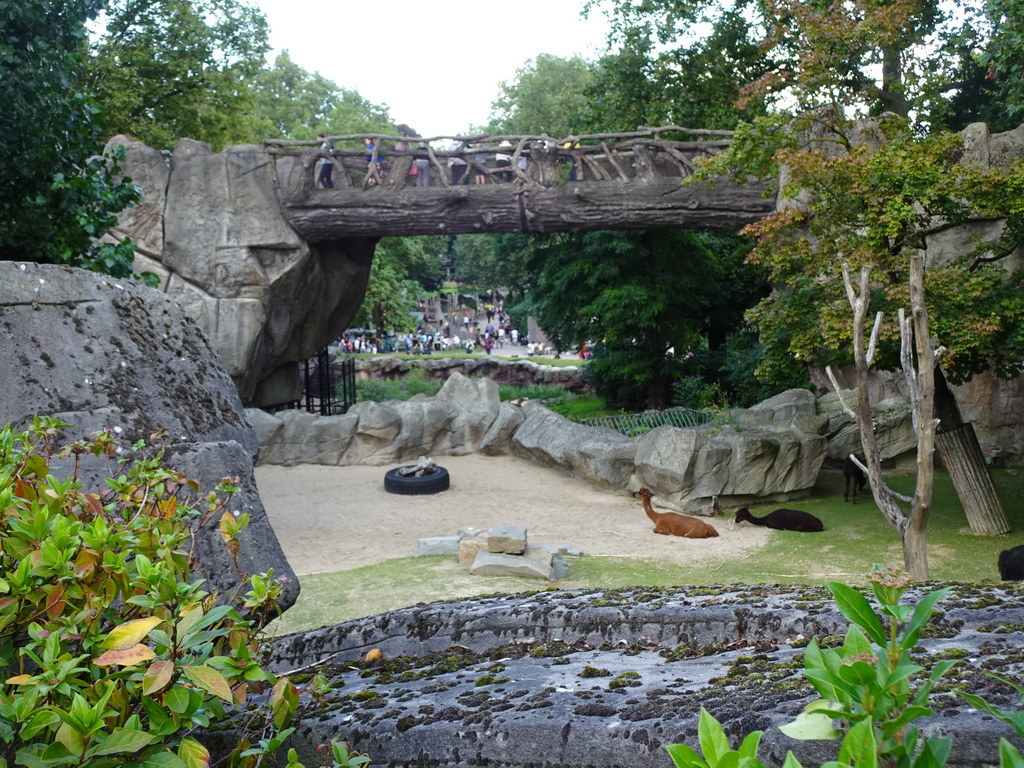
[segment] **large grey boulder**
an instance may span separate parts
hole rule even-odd
[[[356,238],[308,245],[283,219],[277,200],[273,161],[260,145],[239,145],[215,154],[203,143],[183,138],[175,148],[169,167],[160,154],[120,136],[110,142],[127,146],[123,171],[143,190],[143,205],[120,218],[118,236],[128,235],[140,243],[138,269],[152,271],[162,278],[162,289],[177,299],[209,336],[246,404],[273,405],[297,399],[300,393],[296,362],[307,358],[341,333],[354,316],[365,291],[376,239]]]
[[[241,477],[243,490],[234,501],[234,511],[248,511],[252,521],[243,535],[242,561],[253,574],[270,570],[287,582],[281,607],[292,604],[299,587],[266,517],[252,475],[252,460],[260,445],[243,412],[238,394],[203,331],[169,297],[132,280],[119,280],[67,267],[0,261],[0,356],[9,363],[0,369],[0,422],[20,430],[31,424],[34,415],[52,415],[72,425],[60,436],[69,442],[104,428],[120,430],[127,444],[144,439],[161,428],[166,428],[169,462],[199,479],[204,492],[213,490],[221,477]],[[234,591],[240,580],[215,526],[201,530],[196,541],[201,557],[200,568],[213,588],[223,593]],[[105,476],[106,462],[87,463],[82,480],[97,484]]]
[[[911,462],[915,461],[917,440],[909,400],[894,395],[872,405],[872,423],[883,461]],[[827,420],[828,459],[841,463],[850,453],[863,454],[858,423],[846,413],[840,402],[840,396],[845,403],[857,411],[857,392],[843,389],[840,394],[828,393],[817,400],[817,412]]]
[[[585,479],[599,486],[615,489],[623,489],[628,485],[634,470],[635,445],[633,440],[608,427],[591,427],[575,423],[553,412],[534,400],[523,404],[524,420],[511,439],[514,454],[560,469],[568,474]]]
[[[478,450],[498,416],[500,408],[499,388],[497,383],[487,378],[471,379],[456,373],[449,377],[436,397],[437,401],[448,404],[454,415],[451,426],[447,452],[453,455],[473,453]]]
[[[541,764],[629,768],[671,764],[663,746],[681,741],[695,747],[700,708],[705,707],[722,722],[734,746],[751,730],[766,730],[759,757],[768,765],[781,765],[790,748],[806,766],[836,758],[837,742],[796,742],[779,732],[815,694],[800,672],[800,657],[808,638],[842,635],[848,625],[820,586],[710,587],[545,592],[523,596],[493,596],[419,606],[283,638],[276,646],[272,667],[283,671],[317,664],[334,686],[321,710],[303,722],[295,739],[300,759],[315,760],[315,747],[337,733],[382,765],[527,767]],[[1024,669],[1019,649],[1024,639],[1024,591],[1004,585],[954,585],[914,650],[915,662],[927,668],[942,658],[964,658],[943,681],[986,696],[1005,709],[1016,705],[1017,694],[982,673],[993,668],[1010,680],[1019,679]],[[1000,736],[1022,745],[1009,726],[968,707],[956,695],[937,696],[936,713],[922,722],[925,733],[941,730],[955,734],[949,766],[978,768],[996,763]],[[361,659],[374,647],[382,652],[383,660],[368,664]],[[905,600],[913,605],[924,590],[912,590]]]
[[[334,465],[384,465],[415,459],[422,455],[462,455],[475,452],[504,453],[508,448],[512,434],[523,418],[519,408],[499,401],[497,383],[487,379],[469,379],[455,372],[435,398],[416,396],[407,401],[359,402],[344,415],[320,416],[293,410],[270,414],[258,409],[247,410],[260,440],[259,463],[287,465],[310,463]]]
[[[722,506],[738,506],[751,503],[756,499],[781,501],[804,495],[814,485],[826,451],[826,439],[821,435],[792,431],[769,432],[759,431],[736,431],[728,426],[713,432],[662,426],[636,439],[636,466],[637,482],[657,494],[661,505],[682,512],[701,512],[715,495]]]

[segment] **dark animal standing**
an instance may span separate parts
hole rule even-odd
[[[1024,545],[1020,545],[1001,552],[998,559],[998,566],[1001,580],[1011,580],[1024,581]]]
[[[658,534],[672,535],[689,538],[707,538],[720,536],[711,525],[699,519],[671,512],[659,513],[654,510],[651,501],[652,495],[650,490],[646,488],[641,488],[633,496],[641,499],[646,513],[655,525],[654,532]]]
[[[787,530],[803,532],[818,532],[824,530],[822,521],[809,513],[799,510],[781,508],[761,517],[756,517],[750,513],[746,507],[737,510],[735,523],[746,522],[779,530]]]
[[[858,491],[863,490],[866,484],[866,478],[862,469],[855,463],[852,454],[846,457],[843,467],[843,471],[845,483],[844,488],[844,503],[852,494],[852,503],[856,503]]]

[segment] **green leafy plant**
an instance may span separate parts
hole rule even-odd
[[[261,626],[275,615],[281,587],[270,572],[252,578],[245,595],[211,595],[193,575],[194,531],[216,521],[229,552],[236,558],[247,519],[228,510],[235,482],[225,480],[216,491],[199,498],[197,483],[161,465],[162,453],[141,441],[127,449],[110,430],[67,446],[58,454],[74,460],[71,478],[62,480],[50,473],[54,437],[67,424],[37,416],[30,430],[16,435],[8,426],[0,430],[0,603],[0,765],[15,764],[33,768],[63,765],[113,766],[130,763],[173,768],[207,768],[210,752],[192,734],[225,717],[225,706],[244,703],[249,693],[271,689],[270,707],[254,726],[265,737],[254,746],[243,737],[228,763],[245,768],[282,747],[300,713],[298,690],[286,677],[275,678],[261,668]],[[109,460],[112,474],[104,490],[83,490],[78,478],[80,462],[89,455]]]
[[[926,702],[934,685],[955,663],[951,659],[937,662],[928,676],[912,687],[910,679],[925,670],[911,660],[910,653],[938,602],[948,593],[948,587],[929,593],[913,606],[899,604],[911,577],[897,568],[876,568],[867,576],[881,615],[874,611],[865,596],[843,583],[827,583],[843,616],[852,622],[839,649],[822,649],[815,638],[809,643],[804,656],[805,674],[822,698],[808,705],[805,712],[782,731],[797,739],[836,738],[845,733],[840,753],[856,759],[919,768],[944,764],[950,745],[949,737],[922,736],[913,722],[932,713]]]
[[[868,577],[879,611],[874,611],[866,597],[849,586],[834,582],[827,583],[840,611],[851,623],[841,648],[823,649],[814,638],[804,652],[804,674],[822,697],[810,703],[795,721],[780,730],[796,739],[842,739],[837,760],[828,766],[898,766],[902,768],[941,768],[948,758],[952,739],[935,735],[924,737],[913,722],[932,713],[927,701],[934,685],[955,662],[940,660],[926,677],[919,677],[925,670],[911,660],[910,653],[937,604],[949,590],[944,588],[927,594],[914,606],[899,604],[910,579],[907,574],[897,569],[876,567]],[[666,748],[678,768],[761,768],[755,754],[762,732],[749,733],[737,750],[732,750],[719,723],[702,709],[698,735],[703,757],[687,745],[670,745]],[[1000,749],[1003,768],[1020,768],[1020,754],[1007,743]],[[790,752],[782,768],[797,768],[801,765]],[[915,687],[911,678],[920,678]]]

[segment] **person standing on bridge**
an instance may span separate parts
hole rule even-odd
[[[334,187],[332,179],[333,164],[329,156],[330,151],[333,149],[333,145],[322,132],[317,135],[317,140],[321,142],[320,148],[323,153],[319,161],[319,171],[317,181],[323,188],[330,189]]]
[[[488,158],[487,154],[478,147],[476,152],[473,153],[472,158],[474,162],[473,173],[474,171],[474,185],[485,185],[487,175],[486,166]]]
[[[420,142],[419,147],[415,150],[414,157],[414,167],[416,170],[416,187],[426,187],[430,186],[429,176],[430,164],[427,146],[426,142]]]
[[[367,153],[366,157],[367,167],[367,185],[370,186],[380,183],[381,165],[379,153],[376,152],[374,141],[371,137],[365,137],[364,140]]]

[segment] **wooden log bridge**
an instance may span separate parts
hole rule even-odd
[[[333,147],[323,150],[318,142],[264,141],[265,150],[274,158],[277,196],[287,221],[308,242],[322,242],[339,238],[480,233],[581,231],[610,229],[705,228],[737,228],[756,221],[775,210],[775,199],[765,196],[766,183],[682,183],[694,172],[696,159],[718,153],[728,145],[730,133],[667,126],[626,133],[592,134],[556,139],[546,136],[445,136],[413,138],[376,134],[327,137]],[[322,161],[331,162],[333,189],[316,184]]]

